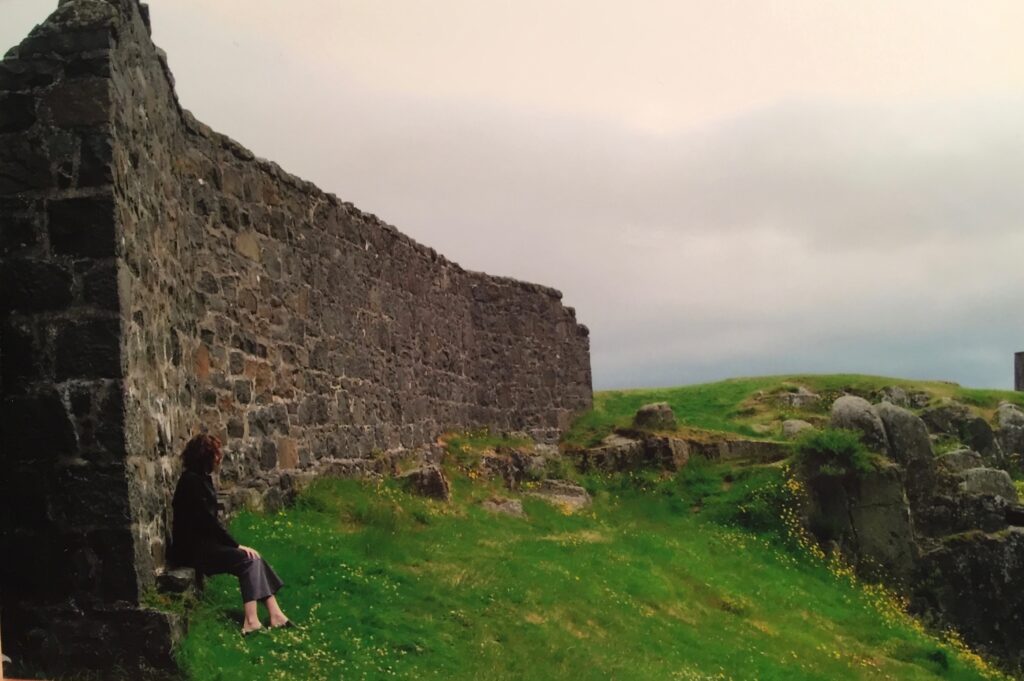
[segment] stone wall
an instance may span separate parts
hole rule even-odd
[[[0,64],[0,203],[2,303],[3,476],[0,481],[3,626],[8,650],[24,657],[52,660],[74,650],[77,666],[99,666],[80,630],[55,632],[76,618],[91,625],[103,611],[126,630],[96,633],[131,642],[128,631],[172,631],[175,623],[138,605],[164,558],[170,494],[179,471],[176,455],[190,434],[207,428],[227,443],[222,485],[243,484],[269,471],[315,469],[327,460],[371,457],[430,445],[443,431],[479,428],[529,432],[539,439],[554,438],[591,399],[588,334],[553,289],[464,270],[374,217],[284,172],[198,122],[179,107],[165,58],[150,40],[147,11],[134,0],[68,0]],[[135,649],[118,661],[130,667],[166,663],[167,634],[143,656]]]

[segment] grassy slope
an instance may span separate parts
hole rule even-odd
[[[680,426],[750,436],[759,436],[756,429],[759,425],[769,428],[767,437],[776,436],[780,419],[822,416],[831,399],[845,392],[869,394],[888,386],[895,386],[927,392],[933,399],[952,398],[973,406],[989,418],[1000,400],[1007,399],[1024,407],[1024,393],[1007,391],[971,389],[945,382],[931,382],[849,374],[833,375],[797,375],[731,379],[715,383],[685,386],[676,388],[606,391],[594,394],[594,410],[577,420],[566,439],[570,443],[583,446],[594,444],[616,427],[627,427],[637,408],[646,403],[658,401],[668,402],[676,413]],[[826,398],[820,409],[800,410],[781,407],[768,400],[753,400],[758,391],[770,394],[797,387],[802,386]]]
[[[242,515],[232,526],[241,542],[261,548],[289,584],[280,596],[292,617],[304,624],[299,631],[278,631],[242,639],[233,617],[241,610],[234,578],[213,577],[180,654],[193,679],[573,679],[983,679],[963,655],[925,635],[881,600],[790,548],[779,533],[776,513],[787,492],[780,469],[771,467],[733,469],[697,463],[670,480],[635,476],[584,481],[596,494],[593,508],[570,516],[540,501],[524,498],[528,519],[488,515],[477,504],[496,490],[457,476],[451,505],[406,496],[388,483],[376,486],[350,481],[320,481],[291,510],[274,516]]]

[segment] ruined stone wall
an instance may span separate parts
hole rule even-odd
[[[3,394],[2,569],[5,640],[46,658],[59,646],[88,648],[79,633],[54,635],[55,614],[22,617],[45,602],[65,610],[111,611],[135,631],[171,626],[164,619],[132,616],[164,558],[170,495],[179,471],[176,455],[189,435],[205,427],[226,441],[222,484],[243,484],[268,471],[316,468],[324,459],[364,457],[431,444],[444,431],[484,427],[550,438],[591,402],[588,334],[553,289],[464,270],[380,221],[268,163],[196,121],[178,105],[165,59],[149,38],[148,15],[135,0],[70,0],[0,65],[0,194]],[[115,640],[125,632],[97,631]]]

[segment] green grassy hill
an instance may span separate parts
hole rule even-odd
[[[1007,391],[965,388],[950,382],[911,380],[852,374],[830,375],[798,375],[740,378],[713,383],[658,389],[616,390],[595,393],[593,410],[578,419],[566,437],[568,443],[581,446],[593,445],[617,427],[627,427],[638,407],[651,402],[669,402],[681,427],[772,439],[779,437],[781,421],[788,418],[799,418],[818,423],[827,419],[827,410],[834,398],[844,393],[870,396],[887,387],[896,386],[908,392],[926,393],[934,404],[945,398],[953,399],[973,407],[988,418],[1003,399],[1024,406],[1024,393]],[[786,405],[779,397],[802,388],[823,397],[818,405],[798,408]]]
[[[829,564],[800,532],[794,511],[802,490],[781,465],[713,464],[697,459],[677,474],[572,475],[594,495],[594,505],[575,514],[478,478],[472,466],[481,449],[502,443],[492,438],[459,437],[449,443],[453,501],[447,504],[406,495],[394,482],[320,481],[303,494],[294,508],[274,515],[242,514],[231,526],[241,542],[260,548],[287,582],[280,601],[303,629],[275,631],[244,638],[238,634],[241,606],[234,577],[214,577],[193,616],[191,632],[179,651],[182,664],[193,680],[268,679],[673,679],[981,679],[1002,677],[961,645],[929,634],[880,588],[858,584],[845,568]],[[594,411],[580,418],[569,437],[576,444],[598,440],[617,426],[626,426],[638,405],[656,400],[671,403],[684,429],[712,429],[728,433],[768,435],[783,416],[824,417],[826,406],[790,411],[771,398],[800,386],[817,393],[870,392],[893,384],[927,392],[934,400],[952,396],[985,411],[1020,394],[965,390],[949,383],[920,383],[859,376],[793,376],[735,380],[673,389],[598,393]],[[527,518],[491,515],[480,504],[492,496],[521,497]]]

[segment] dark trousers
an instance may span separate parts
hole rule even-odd
[[[223,574],[233,574],[238,578],[243,602],[264,600],[273,595],[283,586],[283,582],[269,565],[261,558],[250,558],[242,549],[225,546],[211,546],[199,551],[196,566],[204,575]]]

